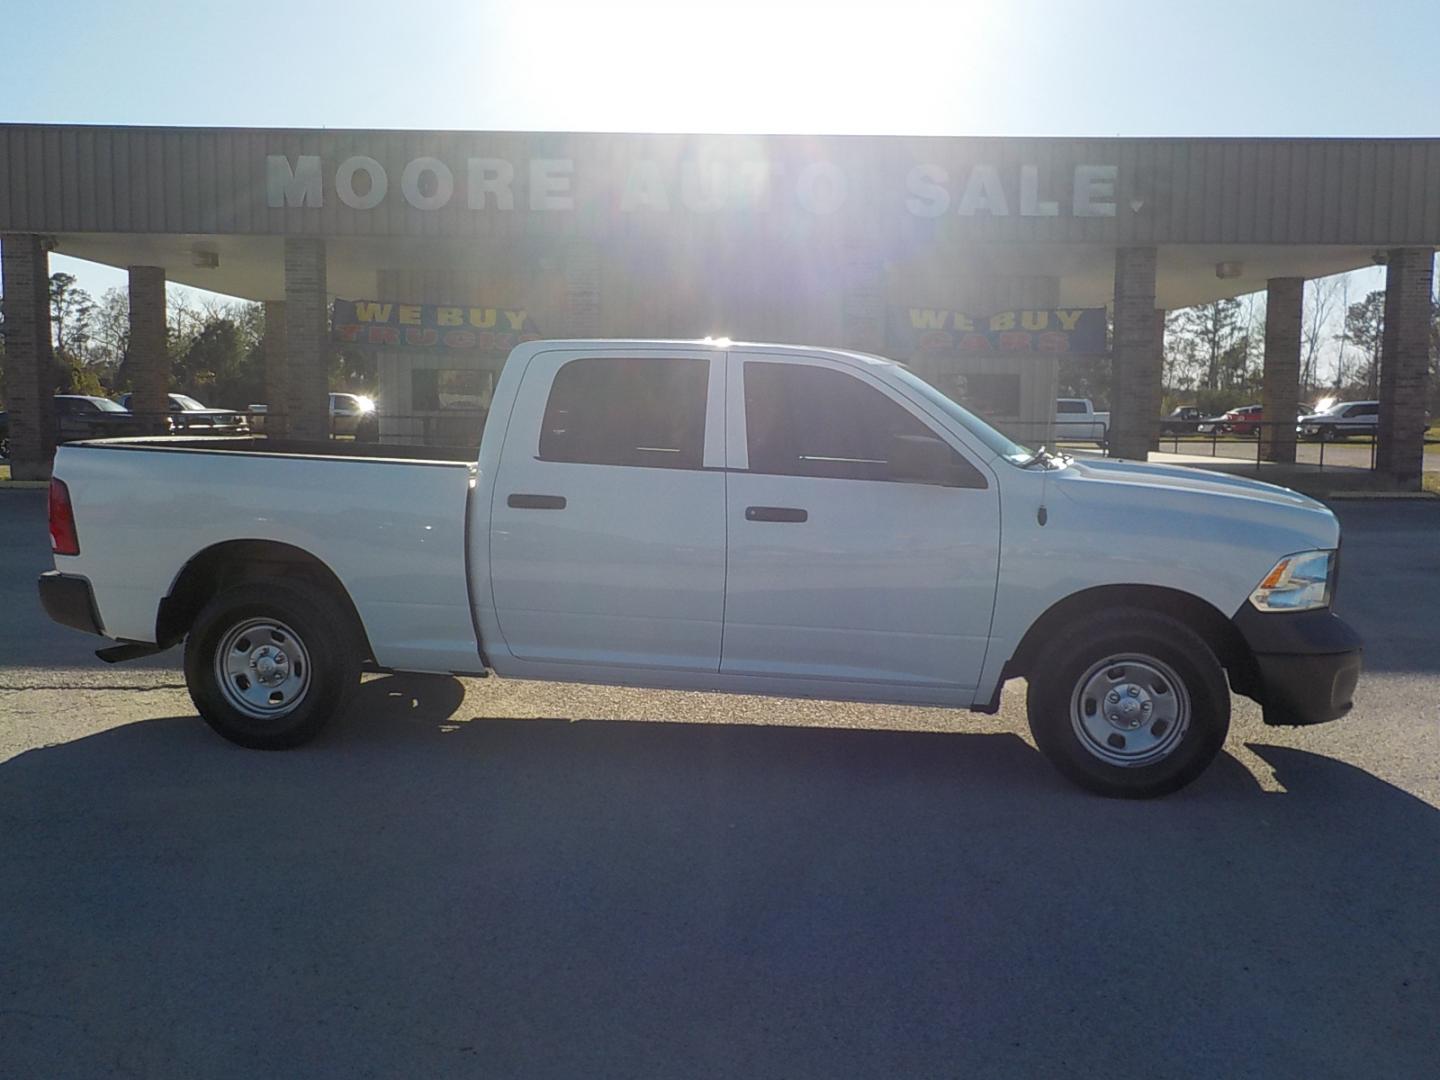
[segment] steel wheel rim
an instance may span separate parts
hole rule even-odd
[[[252,719],[279,719],[294,711],[305,699],[312,679],[310,658],[302,640],[287,624],[271,618],[251,618],[236,624],[222,636],[214,656],[214,673],[222,694],[232,708]]]
[[[1147,766],[1166,759],[1182,743],[1191,721],[1192,709],[1188,690],[1173,668],[1154,657],[1141,654],[1123,654],[1105,658],[1089,667],[1077,682],[1070,704],[1071,727],[1085,751],[1108,765],[1129,768]]]

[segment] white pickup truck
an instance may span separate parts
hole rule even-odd
[[[1092,441],[1103,446],[1108,438],[1110,415],[1108,411],[1095,411],[1092,400],[1081,398],[1061,398],[1056,401],[1055,438],[1070,441]]]
[[[1012,442],[903,367],[876,357],[826,349],[717,342],[551,341],[522,344],[506,362],[475,462],[425,449],[247,439],[135,438],[68,444],[57,453],[49,513],[55,568],[40,579],[41,598],[54,619],[119,641],[98,655],[116,661],[185,642],[185,675],[198,711],[219,734],[249,747],[282,748],[308,741],[343,704],[364,670],[404,670],[996,710],[1007,678],[1026,678],[1029,723],[1038,747],[1068,777],[1100,793],[1141,798],[1172,791],[1196,777],[1219,752],[1229,726],[1231,689],[1260,701],[1269,724],[1330,721],[1348,711],[1360,669],[1360,640],[1330,609],[1340,540],[1336,519],[1323,505],[1288,490],[1207,471],[1037,454]]]

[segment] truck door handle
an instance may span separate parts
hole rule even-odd
[[[567,504],[566,498],[562,496],[540,494],[512,493],[507,497],[507,505],[512,508],[523,509],[550,510],[563,510]]]
[[[745,520],[752,521],[776,522],[785,523],[802,523],[808,521],[808,512],[801,508],[761,506],[750,506],[745,509]]]

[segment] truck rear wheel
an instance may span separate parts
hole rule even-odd
[[[1039,750],[1068,778],[1087,789],[1109,797],[1150,798],[1176,791],[1200,775],[1220,752],[1230,724],[1229,688],[1220,662],[1202,638],[1172,618],[1145,610],[1114,611],[1060,634],[1030,676],[1027,703],[1028,723]]]
[[[359,680],[359,649],[350,630],[351,617],[329,594],[306,583],[279,579],[242,584],[219,593],[199,612],[185,645],[185,677],[194,703],[205,721],[224,738],[248,748],[273,750],[294,747],[311,740],[342,707]]]

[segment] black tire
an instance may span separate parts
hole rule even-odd
[[[229,741],[251,749],[275,750],[291,748],[312,740],[344,704],[359,682],[361,645],[350,614],[327,590],[289,579],[269,579],[235,586],[216,595],[199,613],[186,639],[184,662],[187,685],[196,708],[211,728]],[[252,703],[248,714],[236,700],[266,692],[259,679],[250,684],[245,672],[235,676],[228,687],[221,685],[223,663],[216,658],[221,649],[230,658],[262,652],[269,645],[271,655],[269,676],[284,672],[284,681],[275,684],[280,704]],[[242,632],[250,624],[257,635],[253,641]],[[229,646],[226,641],[238,630],[243,635]],[[284,701],[283,693],[292,693],[291,702]],[[291,652],[283,652],[289,639]]]
[[[1167,616],[1140,609],[1118,609],[1070,626],[1056,635],[1037,657],[1028,683],[1027,712],[1030,728],[1038,748],[1061,773],[1087,790],[1110,797],[1151,799],[1180,789],[1200,775],[1220,752],[1230,725],[1230,695],[1223,668],[1205,641],[1183,624]],[[1109,680],[1116,671],[1123,672],[1114,685],[1119,696],[1117,708],[1129,708],[1126,691],[1134,684],[1141,699],[1134,704],[1156,718],[1162,710],[1189,703],[1184,723],[1178,715],[1162,730],[1160,721],[1136,731],[1117,726],[1095,713],[1095,699],[1081,694],[1098,680]],[[1168,734],[1169,749],[1156,758],[1144,758],[1141,747],[1126,751],[1127,738],[1145,743],[1159,739],[1152,753],[1160,755]],[[1098,727],[1122,745],[1102,744],[1088,733]],[[1128,752],[1136,755],[1131,762],[1117,764],[1100,756],[1122,757]],[[1101,698],[1097,707],[1104,709],[1109,698]],[[1149,725],[1137,715],[1133,722]],[[1172,678],[1179,688],[1167,686]]]
[[[1339,433],[1334,426],[1327,425],[1320,428],[1318,434],[1319,439],[1324,442],[1332,442],[1339,438]]]

